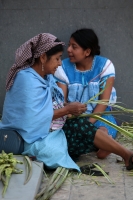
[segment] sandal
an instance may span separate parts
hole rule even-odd
[[[92,170],[95,168],[96,168],[93,164],[91,165],[85,165],[81,167],[80,168],[81,172],[84,174],[90,175],[93,176],[104,176],[102,172],[97,170]],[[98,163],[94,163],[100,166],[98,167],[101,167]],[[109,172],[104,172],[107,174],[109,174]]]
[[[133,168],[133,160],[132,162],[133,155],[131,155],[129,159],[129,165],[125,168],[128,170],[132,170]]]

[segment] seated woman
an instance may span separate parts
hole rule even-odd
[[[100,100],[106,100],[107,102],[114,103],[116,102],[116,94],[114,86],[113,88],[114,83],[115,71],[114,66],[110,60],[104,57],[99,56],[100,52],[100,48],[98,38],[95,33],[92,29],[80,29],[73,33],[70,38],[69,45],[67,49],[68,54],[69,58],[62,60],[62,66],[60,66],[55,73],[55,77],[56,77],[58,81],[58,85],[63,89],[65,97],[66,102],[72,102],[76,101],[80,102],[85,103],[90,99],[100,92],[103,88],[105,89],[103,93],[98,97],[98,95],[95,100],[99,99]],[[93,118],[89,118],[89,121],[94,124],[97,128],[101,128],[108,134],[115,138],[117,131],[113,128],[104,123]],[[106,111],[110,111],[110,106],[100,104],[92,103],[87,104],[87,109],[86,113],[94,113]],[[106,119],[115,124],[117,123],[112,115],[103,115],[102,117]]]
[[[72,169],[81,170],[78,166],[71,158],[68,153],[67,141],[62,127],[65,123],[66,115],[71,114],[77,116],[80,114],[85,112],[87,108],[86,105],[79,102],[73,102],[64,106],[63,105],[64,99],[62,91],[56,84],[53,75],[60,64],[61,66],[61,58],[64,43],[59,41],[56,37],[48,33],[42,33],[32,38],[17,49],[15,63],[10,70],[7,79],[6,90],[7,90],[3,108],[2,119],[0,123],[0,129],[17,131],[20,136],[25,140],[23,155],[35,156],[37,160],[42,161],[47,167],[55,169],[59,166]],[[119,155],[124,159],[126,168],[128,169],[133,169],[133,152],[126,149],[110,137],[103,131],[96,128],[86,117],[87,125],[84,130],[84,135],[81,131],[80,138],[82,139],[81,147],[82,146],[87,144],[88,148],[87,152],[91,151],[95,149],[99,149]],[[72,151],[73,145],[71,146],[72,140],[69,146]],[[81,121],[81,129],[82,131],[82,119]],[[74,133],[79,135],[79,131]],[[80,156],[83,152],[79,152]],[[78,126],[75,122],[75,127]]]

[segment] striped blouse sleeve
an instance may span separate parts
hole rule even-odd
[[[108,59],[105,65],[101,74],[101,78],[110,77],[115,77],[115,69],[113,63]]]

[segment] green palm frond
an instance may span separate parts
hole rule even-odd
[[[94,163],[93,164],[104,176],[111,184],[115,184],[114,183],[108,175],[98,164]]]
[[[116,125],[109,121],[93,113],[91,114],[82,114],[79,116],[77,117],[85,117],[90,116],[88,117],[94,118],[107,124],[112,127],[118,131],[126,137],[129,138],[133,138],[133,134],[132,131],[129,130],[129,131],[124,128],[121,127]],[[77,118],[74,116],[70,117],[72,118],[68,118],[68,120],[73,118]]]
[[[123,128],[121,128],[121,127],[116,125],[105,119],[104,119],[101,117],[97,115],[95,115],[91,116],[91,117],[101,121],[107,124],[112,127],[118,131],[126,137],[133,138],[133,133],[128,131]]]
[[[78,116],[79,117],[88,117],[95,118],[95,119],[103,122],[112,127],[118,131],[126,137],[129,138],[133,138],[133,127],[129,126],[131,127],[125,126],[122,125],[121,127],[116,125],[105,119],[100,116],[103,115],[116,115],[128,113],[131,114],[133,113],[133,109],[128,109],[123,107],[116,104],[110,104],[105,100],[94,100],[94,101],[90,99],[87,103],[93,103],[112,106],[113,108],[117,108],[119,110],[115,111],[107,111],[94,113],[88,114],[85,113]],[[71,116],[73,117],[67,118],[69,119],[76,118],[76,116]],[[133,122],[132,121],[132,126],[133,126]]]
[[[118,131],[126,137],[131,138],[133,138],[133,127],[131,129],[131,125],[130,128],[126,126],[125,128],[125,126],[121,126],[121,127],[116,125],[105,119],[100,116],[103,115],[115,115],[124,114],[126,113],[131,114],[133,113],[133,109],[128,109],[122,106],[118,105],[117,104],[117,103],[121,103],[122,102],[118,102],[115,104],[110,103],[109,100],[96,100],[95,98],[102,94],[104,91],[108,86],[106,85],[104,89],[103,89],[97,94],[90,99],[86,102],[84,103],[86,104],[90,104],[88,103],[95,104],[100,104],[108,106],[110,106],[115,109],[117,110],[113,111],[115,110],[111,111],[107,111],[94,113],[88,114],[82,114],[79,116],[77,117],[87,117],[96,118],[94,119],[99,120],[107,124],[112,127]],[[75,118],[75,116],[73,116],[69,119]],[[133,122],[132,121],[132,126],[133,126]]]

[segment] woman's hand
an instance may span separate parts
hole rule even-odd
[[[62,116],[68,115],[70,117],[72,115],[78,116],[79,115],[83,113],[87,110],[87,106],[88,105],[84,104],[78,102],[74,102],[72,103],[68,103],[64,104],[64,107],[62,108],[60,108],[56,110],[54,110],[53,120],[58,118],[60,117],[64,117]]]
[[[73,102],[71,103],[67,103],[65,107],[66,109],[67,107],[68,114],[71,114],[77,116],[83,113],[87,110],[87,106],[88,105],[77,102]]]

